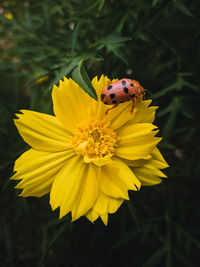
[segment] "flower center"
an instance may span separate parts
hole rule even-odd
[[[91,159],[102,158],[106,156],[107,155],[112,154],[115,149],[117,140],[116,138],[116,134],[110,127],[110,123],[106,121],[98,121],[97,119],[93,118],[86,121],[85,121],[79,125],[78,124],[77,130],[74,136],[72,143],[77,154],[80,154],[86,156],[86,157]]]

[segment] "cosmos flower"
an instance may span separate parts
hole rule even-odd
[[[41,74],[40,72],[35,72],[34,75],[35,78],[38,78],[35,82],[38,84],[42,83],[47,80],[48,80],[49,76],[47,75],[43,76],[40,78],[39,78]]]
[[[13,14],[11,12],[7,12],[5,15],[5,17],[9,20],[13,20],[14,18],[13,19]]]
[[[109,213],[115,213],[124,201],[129,199],[128,190],[139,190],[142,185],[154,185],[162,182],[161,177],[166,177],[160,169],[169,167],[156,146],[161,139],[155,136],[159,130],[153,123],[157,107],[149,107],[151,100],[144,101],[140,99],[136,104],[133,113],[130,112],[132,104],[128,102],[121,104],[106,115],[105,112],[108,106],[104,105],[101,101],[96,101],[81,89],[73,80],[65,78],[58,86],[54,85],[52,95],[54,112],[55,116],[27,110],[22,110],[15,120],[15,124],[20,134],[24,140],[31,148],[20,156],[15,163],[14,169],[15,173],[11,179],[21,180],[16,187],[22,189],[20,196],[26,197],[31,196],[40,197],[48,193],[50,194],[50,204],[53,210],[60,208],[60,219],[71,211],[72,221],[76,220],[82,216],[86,216],[93,223],[99,216],[106,226]],[[109,84],[110,80],[102,75],[99,81],[96,76],[91,82],[100,100],[101,91],[101,90]]]

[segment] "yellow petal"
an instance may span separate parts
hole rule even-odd
[[[154,168],[163,169],[169,167],[169,166],[156,146],[152,151],[150,157],[146,159],[135,160],[131,160],[123,159],[123,160],[128,166],[135,167],[142,167],[143,165],[152,166]]]
[[[93,207],[93,210],[99,214],[99,215],[102,214],[106,213],[107,212],[108,204],[108,198],[109,200],[108,196],[107,196],[100,190],[99,189],[99,193],[96,201]]]
[[[136,108],[134,109],[132,113],[131,114],[132,102],[127,102],[122,104],[121,104],[116,108],[113,109],[108,112],[108,116],[107,114],[106,117],[110,122],[111,120],[111,125],[112,129],[116,130],[123,126],[124,125],[134,117],[137,110]]]
[[[106,195],[100,190],[99,189],[99,194],[97,199],[93,207],[86,215],[87,218],[92,222],[93,222],[98,219],[99,215],[103,221],[105,225],[107,225],[108,217],[108,213],[112,213],[116,212],[119,207],[120,207],[124,200],[122,199],[113,198]]]
[[[45,181],[46,182],[39,180],[41,181],[37,183],[39,184],[36,184],[28,186],[25,187],[19,196],[26,197],[34,196],[35,197],[40,197],[50,192],[52,184],[52,180],[49,176],[49,179]],[[19,187],[14,187],[17,188]]]
[[[140,189],[140,183],[128,166],[125,164],[120,160],[114,157],[113,156],[112,161],[112,162],[102,167],[101,168],[101,174],[99,182],[100,184],[101,190],[107,195],[112,197],[117,198],[129,199],[128,192],[128,190],[138,190],[139,187]]]
[[[98,194],[98,190],[97,173],[97,168],[95,165],[91,164],[89,164],[88,167],[88,171],[83,179],[81,187],[79,193],[75,202],[72,209],[72,221],[76,220],[80,217],[84,215],[90,210],[97,198]]]
[[[85,216],[87,216],[85,217],[93,223],[95,222],[93,221],[96,221],[98,219],[99,215],[97,212],[92,209],[91,210],[87,212]]]
[[[155,129],[158,127],[154,125],[149,123],[138,123],[127,127],[126,126],[122,128],[118,131],[117,132],[118,140],[120,141],[120,145],[122,143],[130,142],[128,141],[134,139],[141,137],[142,136],[147,136],[153,132],[151,131]],[[154,136],[155,134],[157,132],[154,132]]]
[[[145,100],[147,101],[138,100],[135,105],[136,111],[135,115],[133,117],[128,123],[130,125],[134,123],[152,123],[154,121],[155,117],[155,111],[156,111],[158,107],[156,106],[149,107],[150,103],[151,105],[152,100]]]
[[[77,125],[90,115],[91,111],[91,107],[94,103],[98,103],[92,98],[81,88],[72,80],[70,79],[64,78],[64,81],[60,81],[59,86],[54,86],[53,88],[52,95],[54,112],[56,116],[61,122],[65,127],[67,129],[71,132],[74,133],[75,130]]]
[[[113,198],[109,197],[108,206],[108,212],[111,213],[115,213],[119,208],[124,201],[123,199],[117,198]]]
[[[155,115],[156,111],[158,108],[158,106],[151,106],[153,107],[149,107],[146,115],[143,119],[142,122],[149,123],[153,123],[155,119]]]
[[[101,215],[100,216],[102,220],[106,227],[108,223],[108,213],[106,213]]]
[[[118,131],[117,130],[118,141],[117,145],[118,145],[114,153],[118,156],[129,160],[135,160],[143,158],[150,158],[149,154],[151,153],[153,149],[161,139],[162,138],[154,137],[155,135],[158,131],[151,131],[158,127],[156,127],[152,124],[148,123],[138,123],[136,124],[135,124],[123,127]]]
[[[72,147],[71,142],[72,135],[65,129],[63,127],[55,116],[44,114],[37,112],[26,110],[21,110],[22,114],[16,114],[18,118],[14,120],[16,127],[26,143],[27,143],[35,149],[46,151],[62,151]]]
[[[99,166],[103,166],[109,163],[111,158],[113,155],[114,154],[109,154],[101,158],[89,158],[89,157],[85,155],[84,158],[84,162],[89,163],[94,163],[95,165],[101,167]]]
[[[163,157],[161,153],[157,147],[155,147],[151,154],[152,154],[152,158],[150,162],[155,168],[163,169],[169,167],[169,166]]]
[[[137,177],[142,183],[142,185],[153,185],[159,183],[163,181],[159,178],[161,177],[164,178],[168,177],[159,169],[163,169],[168,167],[168,164],[167,164],[159,150],[156,148],[154,148],[151,154],[153,156],[148,160],[140,160],[136,161],[135,165],[132,169],[134,173]]]
[[[155,169],[145,168],[145,166],[144,166],[140,168],[133,168],[133,171],[137,178],[141,181],[142,185],[149,186],[161,183],[163,181],[158,177],[161,177],[160,173],[162,173],[160,170],[159,176],[156,172]]]
[[[97,197],[97,193],[98,189],[97,184],[95,180],[96,179],[94,165],[93,167],[88,165],[83,162],[82,157],[76,155],[75,157],[66,162],[65,166],[63,168],[56,176],[53,183],[52,188],[50,195],[50,203],[53,210],[60,207],[60,219],[69,212],[72,211],[73,220],[85,214],[93,205]]]
[[[39,197],[49,192],[52,185],[53,180],[58,171],[62,168],[66,160],[72,156],[74,152],[69,150],[60,152],[56,152],[52,153],[40,151],[34,149],[30,149],[24,153],[16,160],[14,168],[15,174],[10,179],[17,180],[23,180],[15,187],[18,188],[23,189],[21,195],[25,197],[30,196],[35,196]]]

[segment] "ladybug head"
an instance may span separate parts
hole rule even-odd
[[[145,94],[145,90],[140,84],[138,81],[133,80],[133,84],[135,91],[136,95],[139,96],[143,96]]]

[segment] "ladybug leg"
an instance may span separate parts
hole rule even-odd
[[[132,102],[133,102],[131,110],[130,114],[131,113],[132,115],[135,105],[135,99],[136,101],[135,96],[133,99],[132,97]]]
[[[106,110],[105,114],[107,115],[109,110],[111,110],[115,108],[120,104],[118,103],[115,104],[115,105],[110,108]]]

